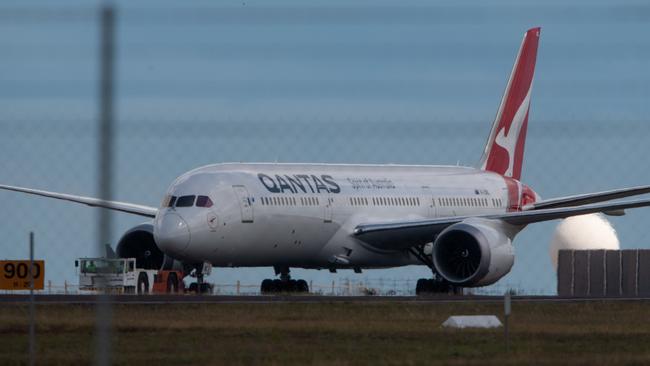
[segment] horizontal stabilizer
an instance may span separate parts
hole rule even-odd
[[[524,208],[526,210],[535,209],[533,210],[552,208],[574,206],[596,203],[638,195],[650,193],[650,186],[638,186],[640,187],[635,187],[612,190],[600,192],[569,196],[550,199],[541,201]]]

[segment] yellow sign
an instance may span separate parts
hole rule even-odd
[[[28,260],[15,260],[13,261],[0,261],[0,289],[7,290],[30,290],[30,285],[29,271],[30,261]],[[44,279],[45,269],[43,260],[35,260],[33,263],[33,269],[34,289],[42,290],[44,287]]]

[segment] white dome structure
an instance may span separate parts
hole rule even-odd
[[[557,270],[558,258],[558,251],[564,249],[620,249],[620,244],[615,230],[607,219],[601,214],[591,214],[587,215],[575,216],[563,220],[558,224],[550,244],[549,252],[553,265]]]

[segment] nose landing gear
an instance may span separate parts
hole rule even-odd
[[[306,281],[301,279],[299,280],[294,280],[290,278],[289,269],[288,267],[275,267],[276,275],[280,273],[280,279],[266,279],[262,281],[260,290],[262,294],[285,293],[309,293],[309,287]]]
[[[199,294],[211,294],[213,290],[213,285],[209,283],[204,282],[204,276],[210,274],[211,270],[211,264],[206,262],[202,264],[196,265],[195,269],[190,273],[190,277],[196,277],[196,282],[192,282],[189,287],[189,292],[193,292]]]

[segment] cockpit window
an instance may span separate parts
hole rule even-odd
[[[196,202],[196,206],[199,207],[204,207],[208,208],[213,206],[213,202],[211,200],[208,196],[198,196]]]
[[[177,199],[175,207],[190,207],[194,205],[195,197],[194,195],[190,195],[186,196],[182,196]]]
[[[168,201],[166,207],[173,207],[177,199],[177,197],[175,196],[170,196]]]

